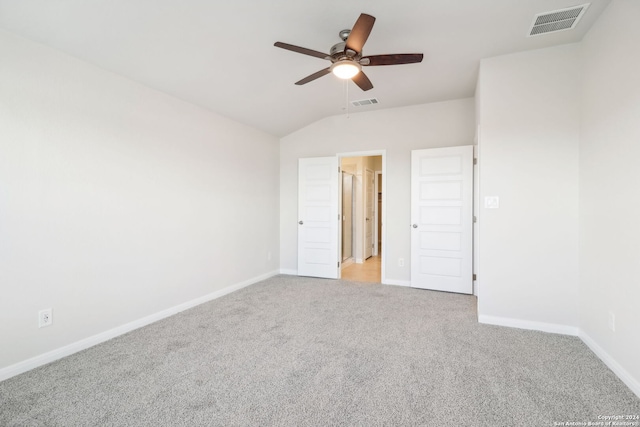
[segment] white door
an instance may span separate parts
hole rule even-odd
[[[305,276],[329,278],[339,278],[339,255],[338,250],[339,234],[339,182],[338,157],[328,157],[326,158],[313,158],[299,159],[298,208],[298,275]]]
[[[411,185],[411,287],[470,294],[473,293],[472,268],[473,192],[473,146],[464,146],[438,149],[412,150]]]
[[[373,252],[374,226],[374,220],[375,184],[375,176],[373,171],[366,169],[365,174],[365,234],[364,255],[364,259],[367,259],[372,256]]]

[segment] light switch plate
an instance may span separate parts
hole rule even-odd
[[[497,196],[485,196],[484,205],[485,209],[495,209],[499,208],[499,197]]]

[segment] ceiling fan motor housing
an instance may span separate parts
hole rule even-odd
[[[344,55],[344,52],[346,43],[345,42],[341,42],[336,44],[331,47],[330,52],[331,57],[335,59],[339,59],[340,56]]]
[[[362,52],[358,53],[348,49],[346,49],[346,42],[341,42],[332,46],[330,50],[330,54],[332,62],[334,62],[343,59],[352,59],[358,61],[362,56]]]

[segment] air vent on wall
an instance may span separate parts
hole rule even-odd
[[[376,98],[369,98],[371,99],[366,99],[354,101],[351,101],[352,105],[356,107],[368,105],[374,105],[379,103],[378,99]]]
[[[529,32],[528,37],[551,33],[561,31],[573,29],[577,24],[584,14],[590,3],[572,7],[538,14],[534,17],[532,25]]]

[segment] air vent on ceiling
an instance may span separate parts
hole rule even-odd
[[[590,3],[572,7],[538,14],[534,17],[532,25],[529,32],[528,37],[540,35],[555,32],[573,29],[577,24],[584,14]]]
[[[379,102],[377,98],[369,98],[371,99],[366,99],[354,101],[351,101],[351,104],[356,107],[370,105],[378,104]]]

